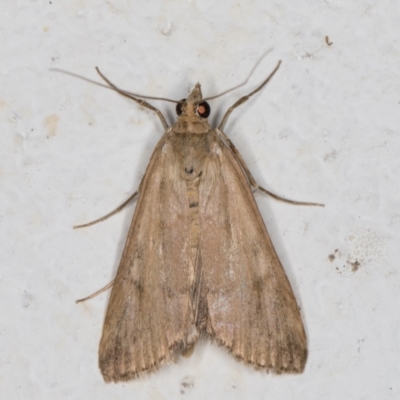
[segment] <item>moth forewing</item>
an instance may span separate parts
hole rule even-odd
[[[202,264],[204,272],[204,296],[207,302],[209,323],[207,333],[229,349],[234,356],[258,368],[264,368],[279,373],[283,371],[292,372],[301,372],[304,368],[307,352],[306,338],[298,306],[288,280],[274,249],[254,199],[250,185],[240,164],[231,150],[216,141],[214,151],[219,161],[218,172],[209,196],[199,196],[206,203],[204,214],[201,213],[202,240],[201,244]]]
[[[181,189],[182,185],[176,185],[165,172],[166,167],[165,162],[171,150],[164,135],[154,152],[141,185],[139,198],[111,295],[104,325],[99,354],[99,364],[105,381],[117,381],[133,379],[141,372],[155,370],[164,362],[173,361],[179,348],[184,348],[187,342],[191,343],[196,337],[190,303],[190,286],[188,276],[189,253],[188,240],[186,234],[189,224],[187,208],[182,207],[188,194]],[[173,229],[179,220],[180,229]]]
[[[257,90],[240,99],[227,111],[218,129],[211,129],[207,120],[210,108],[202,98],[200,84],[196,85],[186,100],[177,102],[177,122],[167,128],[154,151],[139,189],[138,201],[111,294],[104,324],[99,353],[99,366],[106,382],[132,380],[143,373],[157,370],[163,363],[175,361],[178,356],[190,354],[199,336],[207,337],[226,347],[236,358],[261,369],[277,372],[302,372],[307,358],[307,341],[296,299],[270,239],[252,193],[252,188],[259,188],[239,153],[222,130],[230,113],[267,83],[280,64]],[[121,90],[106,80],[112,88],[161,114],[157,109]],[[160,117],[162,123],[166,127],[165,119]]]

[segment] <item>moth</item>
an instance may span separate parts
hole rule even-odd
[[[254,198],[253,191],[258,190],[279,198],[257,184],[237,149],[223,131],[225,124],[232,111],[266,85],[279,68],[280,63],[257,89],[240,99],[228,109],[218,128],[211,128],[207,119],[210,113],[210,106],[202,96],[200,83],[196,84],[186,99],[176,102],[177,121],[170,127],[161,112],[144,100],[118,88],[98,71],[111,88],[156,112],[166,130],[154,150],[138,191],[116,210],[102,218],[79,227],[87,226],[104,219],[118,211],[134,198],[139,197],[115,280],[105,288],[113,285],[104,324],[99,351],[99,367],[106,383],[133,380],[143,373],[157,371],[163,364],[175,361],[180,355],[189,356],[199,338],[207,338],[226,348],[235,358],[256,368],[277,373],[302,373],[307,357],[307,340],[298,305],[287,277],[276,253]],[[281,199],[290,203],[308,205],[321,205]]]

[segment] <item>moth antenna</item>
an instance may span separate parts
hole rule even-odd
[[[125,91],[121,89],[116,86],[105,77],[100,71],[98,67],[96,67],[96,70],[100,76],[107,84],[107,86],[92,80],[70,72],[55,68],[51,68],[52,71],[61,72],[74,77],[81,79],[99,86],[113,90],[126,97],[130,98],[144,107],[149,109],[155,112],[158,116],[165,130],[169,127],[163,115],[160,110],[156,108],[144,100],[138,98],[136,97],[140,97],[150,99],[167,101],[175,103],[180,103],[177,101],[165,98],[157,97],[146,96],[135,94]]]
[[[132,195],[123,203],[121,205],[111,212],[102,217],[88,223],[73,226],[73,229],[77,229],[87,227],[103,221],[122,210],[129,202],[135,199],[135,197],[140,193],[137,191]]]
[[[208,97],[202,100],[203,101],[211,100],[222,96],[243,86],[248,82],[251,77],[258,66],[264,58],[270,51],[268,50],[262,55],[251,70],[246,79],[241,83],[216,95]]]
[[[96,68],[95,68],[100,77],[113,89],[119,93],[123,95],[125,95],[137,97],[145,99],[156,100],[160,100],[175,103],[175,104],[180,102],[178,101],[162,97],[150,96],[138,94],[133,93],[119,88],[114,84],[107,78],[103,74],[97,66]]]
[[[113,84],[101,73],[96,66],[96,70],[102,78],[104,80],[107,82],[107,85],[98,82],[80,75],[62,69],[56,68],[50,68],[49,70],[54,72],[58,72],[80,79],[101,87],[116,91],[120,93],[122,92],[135,97],[147,99],[158,100],[170,102],[175,103],[179,103],[179,101],[163,97],[149,96],[126,91],[117,87],[117,86]]]
[[[73,77],[88,82],[97,86],[111,90],[115,90],[109,86],[98,82],[75,73],[71,72],[58,68],[50,68],[49,70],[53,72],[59,72]]]
[[[221,123],[218,128],[219,130],[223,130],[224,127],[228,118],[234,109],[236,108],[245,102],[252,96],[259,91],[267,84],[277,71],[279,68],[281,64],[281,60],[279,60],[278,64],[268,77],[253,91],[247,95],[246,95],[242,97],[238,100],[228,109],[223,118]]]

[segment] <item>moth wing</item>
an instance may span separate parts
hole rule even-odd
[[[155,370],[164,362],[173,361],[175,354],[183,351],[193,345],[197,336],[189,293],[189,247],[187,243],[188,215],[188,205],[186,187],[174,178],[174,156],[172,146],[165,140],[161,139],[153,154],[141,185],[139,197],[109,301],[99,351],[99,365],[105,381],[121,381],[133,379],[141,372]]]
[[[206,171],[205,175],[213,178],[200,184],[201,253],[201,292],[199,304],[199,315],[207,315],[205,331],[219,343],[228,348],[235,357],[258,368],[271,370],[277,373],[303,371],[307,356],[307,341],[298,306],[289,282],[271,241],[242,168],[232,151],[217,139],[212,146],[210,154],[210,166],[216,172],[212,175]]]

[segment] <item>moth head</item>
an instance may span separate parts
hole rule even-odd
[[[177,115],[180,116],[183,114],[190,115],[197,115],[202,118],[206,119],[210,114],[211,109],[208,103],[202,100],[201,84],[197,83],[192,91],[186,99],[182,99],[181,101],[177,103],[176,110]]]

